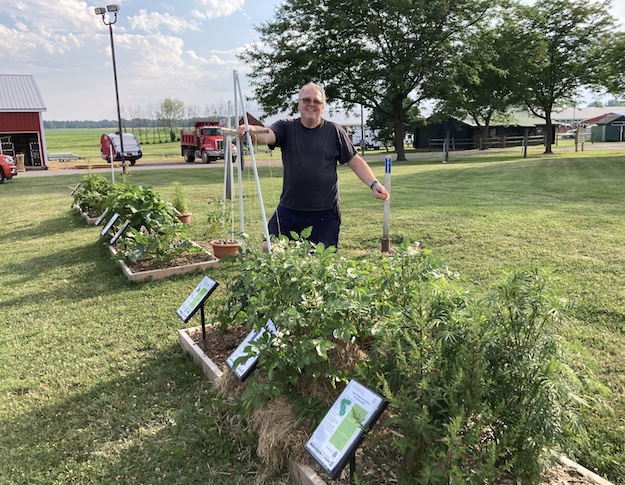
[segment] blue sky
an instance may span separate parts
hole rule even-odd
[[[164,98],[178,98],[201,115],[221,109],[234,97],[232,76],[234,70],[238,70],[244,95],[251,94],[247,85],[246,68],[235,56],[259,37],[253,27],[272,18],[282,0],[178,0],[171,2],[148,0],[121,0],[118,22],[113,26],[120,98],[124,117],[139,114],[147,116]],[[105,6],[115,0],[94,4],[79,0],[0,0],[0,73],[34,75],[47,107],[44,120],[116,119],[116,110],[112,63],[108,28],[94,12],[94,7]],[[625,26],[625,0],[613,0],[612,12]]]
[[[280,5],[280,0],[178,0],[171,2],[140,0],[121,0],[118,20],[113,27],[120,100],[123,111],[143,110],[147,112],[166,98],[177,98],[201,112],[215,110],[234,98],[233,71],[238,70],[244,94],[248,93],[246,69],[235,55],[258,37],[253,27],[273,17],[274,8]],[[33,74],[47,107],[44,119],[53,120],[117,118],[109,30],[94,12],[94,7],[105,6],[115,0],[94,4],[79,0],[0,0],[0,72],[6,74]]]

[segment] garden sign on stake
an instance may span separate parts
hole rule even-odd
[[[276,333],[276,327],[270,318],[265,325],[259,330],[252,330],[227,359],[226,364],[238,378],[242,382],[251,374],[258,361],[258,351],[252,351],[252,354],[246,352],[246,348],[261,337],[267,332],[274,334]]]
[[[113,225],[117,220],[120,216],[120,214],[116,212],[111,217],[103,229],[101,231],[99,236],[104,237],[113,226]]]
[[[176,313],[183,322],[187,323],[194,314],[200,309],[202,333],[202,337],[205,347],[206,345],[206,339],[205,320],[204,305],[207,299],[218,286],[217,282],[208,277],[204,277],[183,303],[176,311]]]
[[[108,243],[112,246],[114,246],[124,232],[129,226],[131,221],[127,219],[119,229],[113,236]]]
[[[349,460],[350,464],[350,484],[354,484],[355,464],[355,452],[362,442],[366,431],[372,427],[382,414],[388,403],[386,399],[355,380],[351,380],[314,431],[305,448],[326,472],[331,479],[336,479]]]

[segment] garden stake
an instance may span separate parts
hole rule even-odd
[[[350,458],[350,477],[349,481],[350,485],[355,485],[355,481],[356,465],[355,450],[354,452]]]
[[[390,252],[389,228],[390,210],[390,200],[391,178],[391,158],[386,156],[385,161],[385,174],[384,185],[389,193],[389,197],[384,201],[383,230],[383,234],[381,242],[381,252]]]
[[[204,304],[202,304],[200,308],[200,315],[202,331],[202,336],[204,347],[205,348],[207,348],[206,338],[205,319]]]

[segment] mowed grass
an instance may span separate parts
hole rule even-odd
[[[174,312],[203,275],[193,275],[137,285],[127,282],[98,239],[98,228],[88,227],[70,208],[69,190],[80,178],[79,174],[48,177],[18,177],[0,187],[0,288],[0,377],[0,483],[250,483],[267,473],[255,458],[253,438],[236,433],[236,419],[226,414],[202,373],[179,348],[176,331],[184,326]],[[515,154],[497,153],[454,158],[446,165],[437,157],[393,164],[390,232],[393,246],[405,238],[418,242],[467,278],[467,285],[479,294],[510,269],[532,267],[551,267],[557,292],[575,302],[575,318],[564,330],[563,337],[576,353],[572,366],[588,365],[611,391],[612,415],[589,408],[583,416],[591,434],[579,456],[572,458],[616,483],[625,483],[625,288],[624,152],[606,151],[560,152],[548,157],[535,153],[525,160]],[[352,258],[380,250],[383,207],[346,167],[340,167],[343,224],[340,254]],[[191,228],[193,240],[209,241],[203,222],[208,214],[207,202],[221,195],[223,172],[209,167],[193,170],[131,171],[130,181],[154,187],[167,198],[173,193],[171,182],[177,179],[189,193],[193,221]],[[251,174],[247,168],[244,182],[247,231],[254,239],[263,233],[260,212]],[[272,210],[280,194],[281,169],[259,166],[265,209]],[[227,283],[237,266],[207,272],[221,285],[208,301],[208,319],[227,296]],[[268,475],[264,483],[289,483],[288,475]],[[384,179],[383,159],[370,162],[380,181]]]

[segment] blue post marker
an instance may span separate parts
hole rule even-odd
[[[383,234],[381,242],[381,252],[390,252],[389,226],[390,214],[390,203],[391,181],[391,168],[392,164],[391,157],[385,157],[385,174],[384,185],[389,193],[389,197],[384,202]]]

